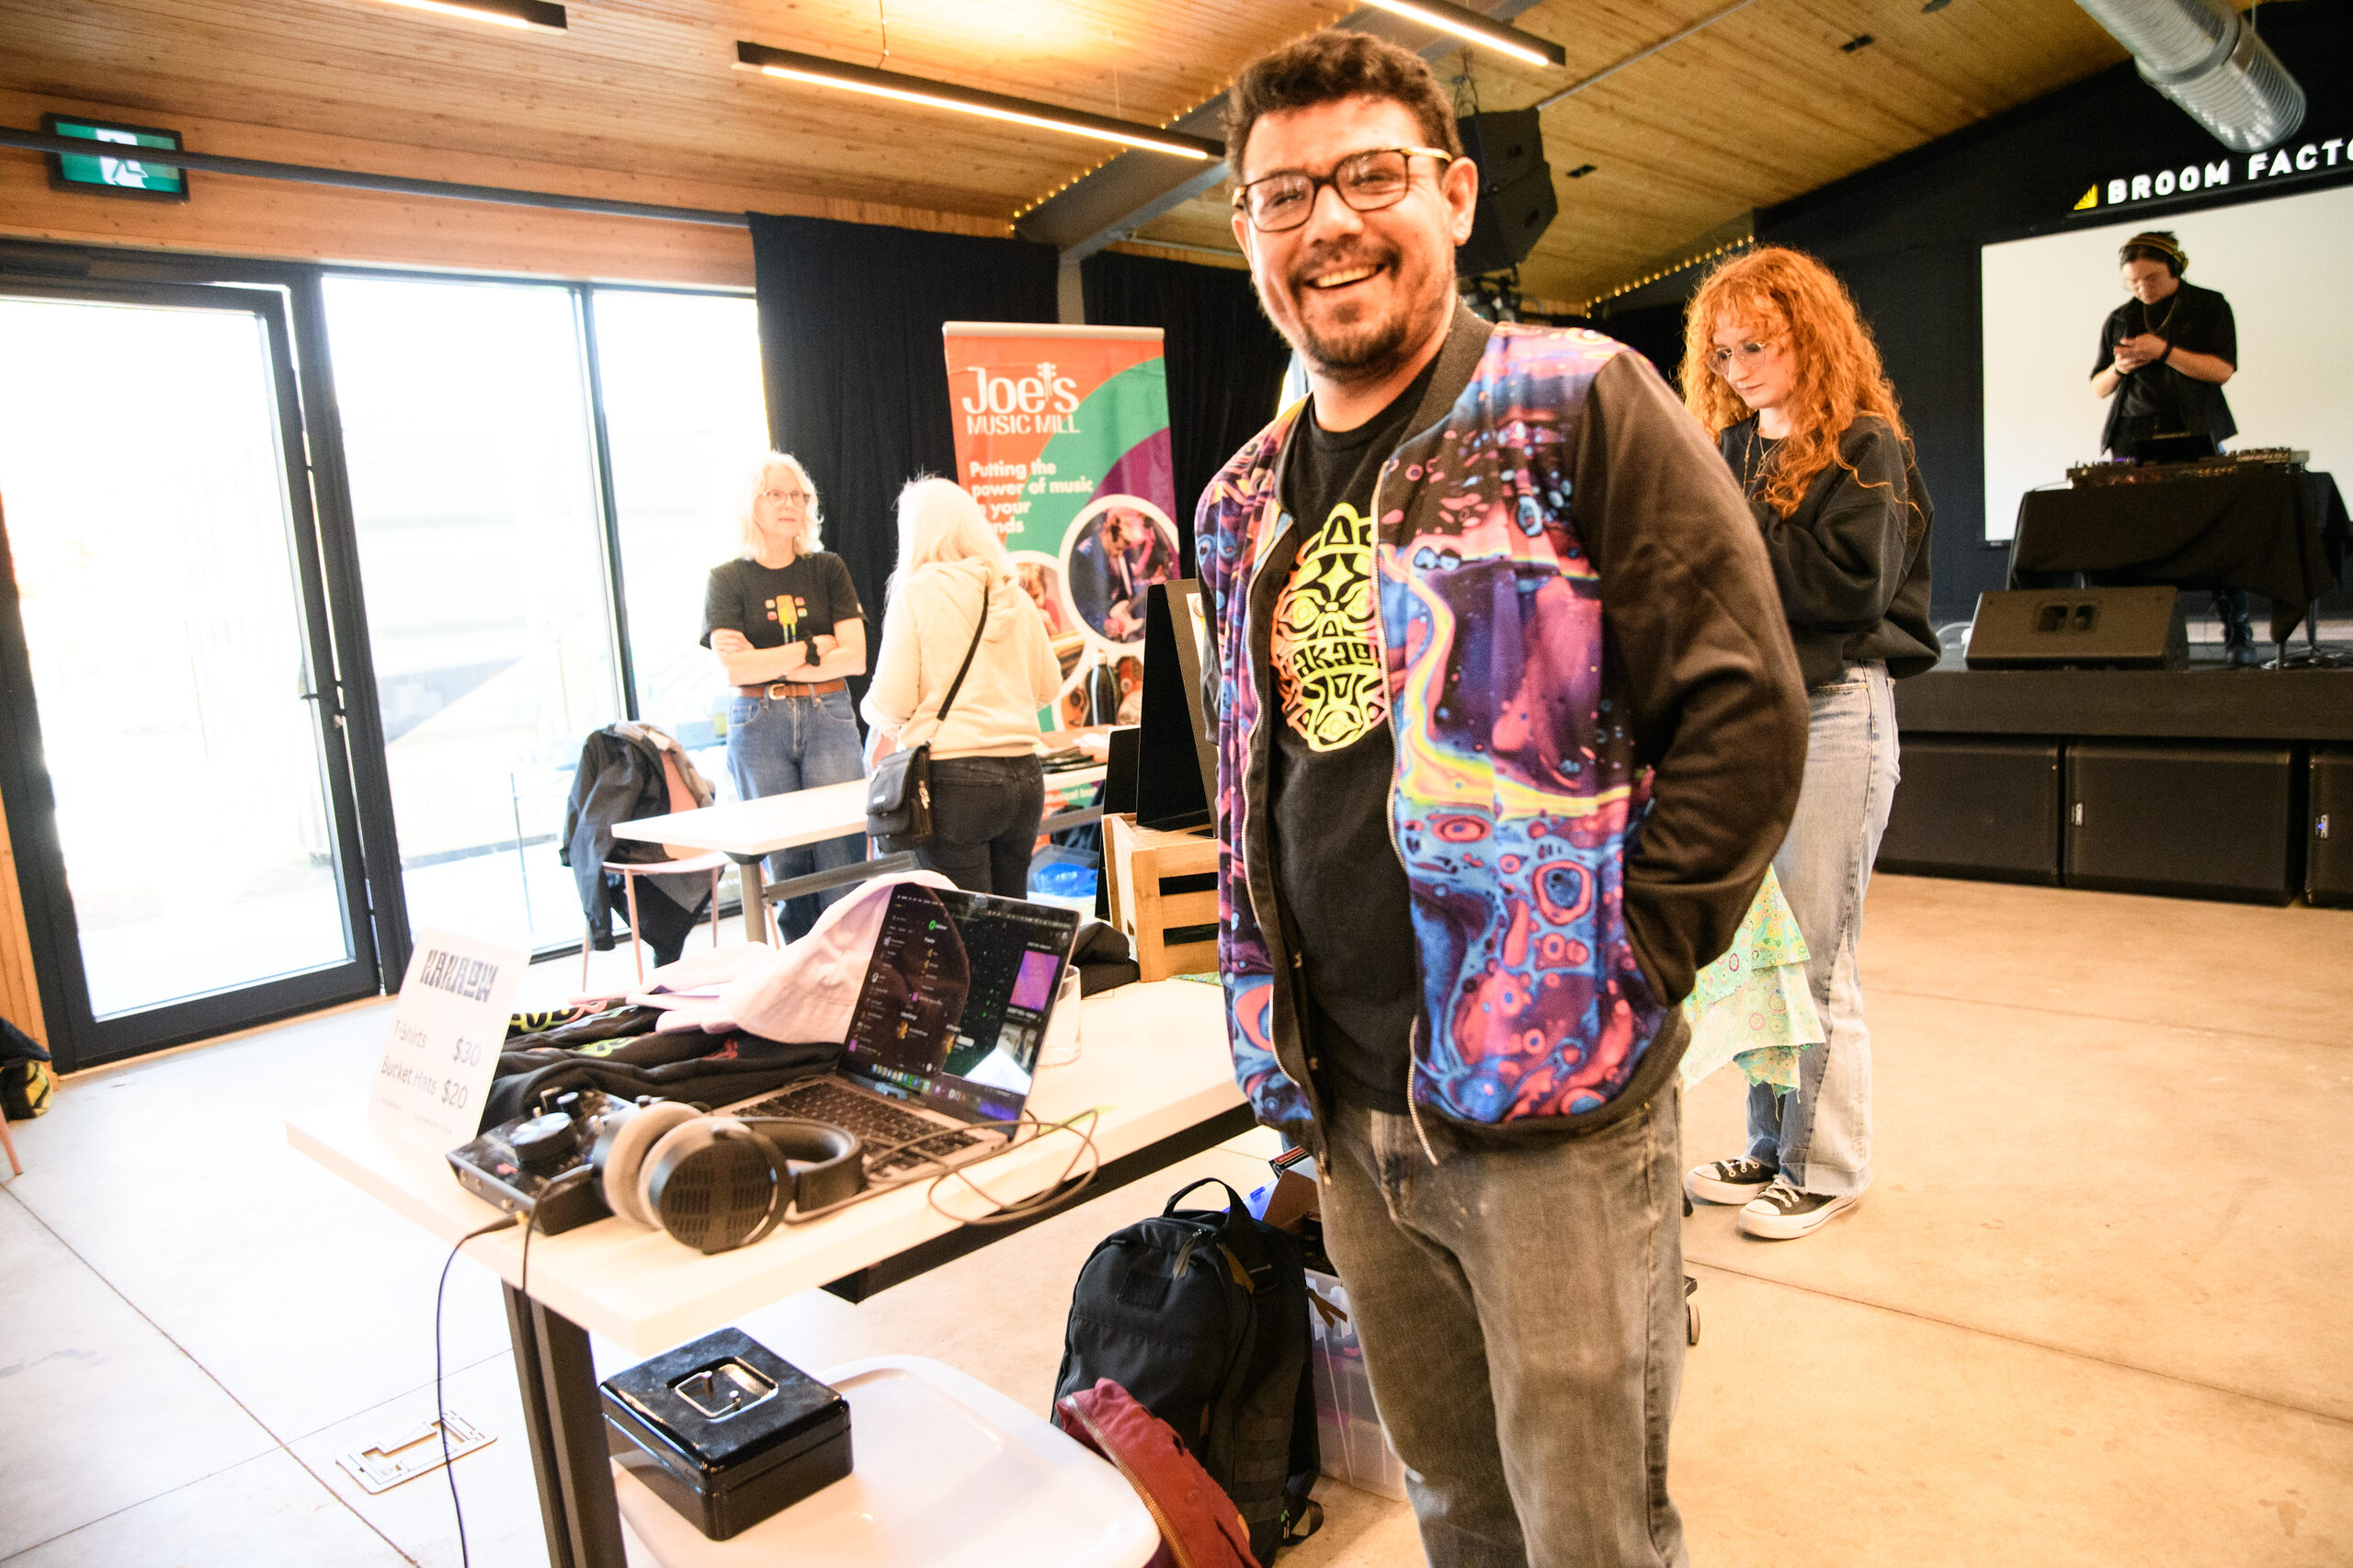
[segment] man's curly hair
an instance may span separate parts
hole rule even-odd
[[[1245,66],[1228,91],[1224,131],[1229,177],[1238,185],[1249,133],[1261,116],[1358,97],[1390,99],[1404,105],[1418,119],[1426,143],[1459,156],[1462,149],[1451,102],[1425,61],[1409,51],[1367,35],[1343,29],[1325,29],[1270,51]]]

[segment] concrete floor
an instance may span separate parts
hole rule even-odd
[[[1699,1564],[2345,1565],[2353,1552],[2353,1230],[2324,1199],[2353,1113],[2353,915],[1888,877],[1871,890],[1864,971],[1877,1052],[1878,1180],[1867,1202],[1806,1242],[1765,1244],[1737,1235],[1729,1210],[1703,1209],[1685,1232],[1706,1330],[1688,1364],[1671,1477]],[[14,1128],[28,1166],[0,1206],[0,1564],[119,1567],[456,1564],[459,1546],[440,1475],[368,1498],[334,1464],[336,1454],[387,1437],[431,1410],[433,1288],[444,1250],[285,1147],[285,1112],[361,1091],[389,1018],[379,1004],[76,1077],[46,1119]],[[1255,1186],[1266,1171],[1257,1134],[854,1307],[817,1291],[777,1303],[744,1326],[805,1368],[892,1351],[938,1356],[1041,1411],[1051,1391],[1072,1278],[1093,1243],[1199,1173]],[[449,1405],[498,1438],[456,1465],[475,1564],[534,1568],[545,1559],[500,1308],[490,1274],[467,1262],[451,1271],[445,1324]],[[1286,1568],[1420,1562],[1406,1508],[1327,1481],[1328,1525]],[[1739,1148],[1740,1085],[1720,1074],[1686,1100],[1686,1157],[1695,1162]],[[577,959],[535,970],[528,1003],[559,998],[577,982]],[[626,973],[626,949],[597,960]]]

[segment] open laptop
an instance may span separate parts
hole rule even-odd
[[[868,1175],[885,1176],[980,1158],[1004,1146],[1002,1125],[1015,1121],[1024,1108],[1058,990],[1073,949],[1079,916],[1070,909],[906,882],[892,889],[855,1010],[843,1057],[832,1073],[726,1108],[732,1115],[802,1117],[847,1127],[866,1142]],[[920,1148],[892,1154],[890,1145],[933,1134]]]

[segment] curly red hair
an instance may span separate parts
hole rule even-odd
[[[1812,481],[1840,459],[1839,439],[1859,416],[1869,415],[1883,419],[1908,447],[1909,439],[1874,341],[1843,283],[1820,260],[1801,251],[1777,246],[1759,246],[1724,260],[1704,281],[1688,306],[1680,380],[1687,407],[1713,436],[1751,416],[1752,410],[1710,364],[1713,334],[1727,320],[1768,343],[1786,344],[1795,360],[1795,379],[1784,408],[1791,433],[1779,444],[1759,499],[1783,517],[1791,515]]]

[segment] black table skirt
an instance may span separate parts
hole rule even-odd
[[[2035,491],[2023,496],[2010,558],[2010,585],[2028,585],[2044,574],[2086,573],[2104,583],[2138,583],[2208,588],[2234,587],[2261,593],[2272,601],[2271,640],[2284,643],[2313,601],[2333,588],[2342,569],[2349,530],[2347,506],[2331,474],[2257,472],[2245,474]]]

